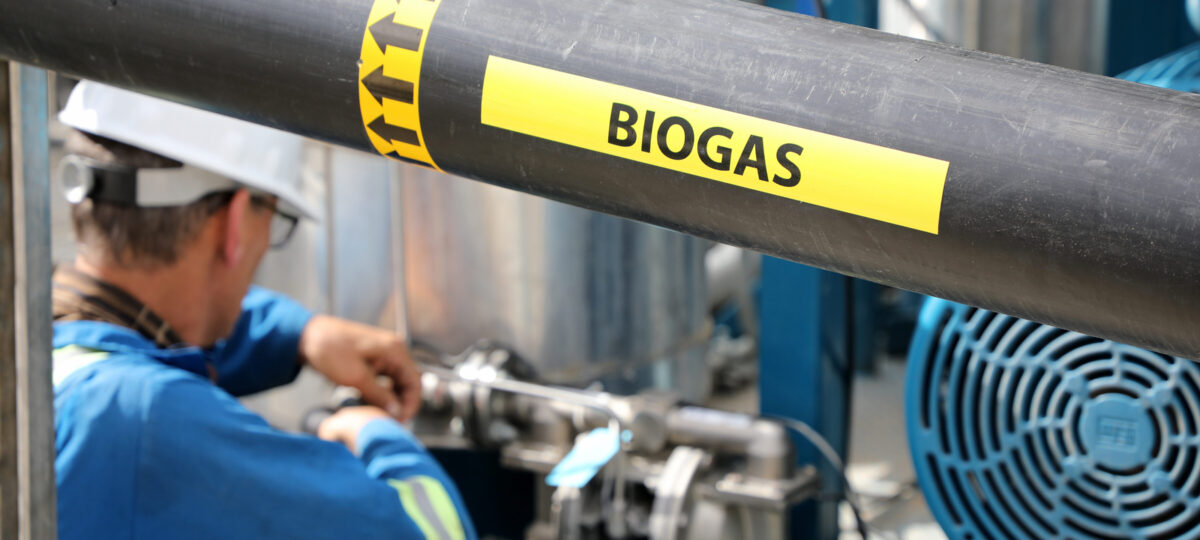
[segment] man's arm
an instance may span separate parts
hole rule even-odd
[[[190,378],[171,382],[155,399],[144,431],[138,483],[139,530],[148,537],[174,537],[184,530],[190,538],[428,538],[473,539],[476,535],[457,490],[438,464],[402,426],[387,418],[372,419],[358,430],[359,456],[353,455],[343,445],[275,430],[232,398],[204,381]]]
[[[232,334],[213,350],[213,363],[218,373],[217,385],[236,396],[248,395],[292,382],[299,372],[301,365],[299,353],[300,339],[313,314],[298,303],[283,295],[260,287],[251,287],[242,304],[242,311]]]
[[[262,288],[252,287],[242,303],[242,313],[231,336],[214,350],[213,361],[218,373],[218,385],[235,396],[242,396],[289,383],[296,377],[301,365],[306,363],[336,384],[356,388],[368,403],[385,409],[395,418],[406,420],[415,415],[420,405],[420,375],[403,342],[393,332],[329,316],[315,315],[285,296]]]

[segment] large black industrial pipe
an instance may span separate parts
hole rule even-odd
[[[374,150],[522,191],[657,224],[864,278],[1192,358],[1200,358],[1200,97],[875,32],[725,0],[308,0],[0,0],[0,56],[185,102],[355,148]]]

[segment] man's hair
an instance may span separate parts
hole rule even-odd
[[[121,267],[145,269],[169,265],[176,262],[182,250],[195,239],[207,219],[229,201],[230,192],[208,194],[195,202],[179,206],[146,208],[87,199],[71,207],[71,215],[78,247],[87,255]],[[120,142],[79,131],[72,131],[65,143],[66,153],[88,158],[102,165],[135,168],[177,168],[183,166],[180,162]]]

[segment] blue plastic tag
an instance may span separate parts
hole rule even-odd
[[[546,482],[548,486],[565,486],[581,488],[589,482],[603,466],[607,464],[619,450],[620,441],[617,433],[607,428],[598,428],[593,430],[579,440],[572,449],[555,467],[547,477]]]

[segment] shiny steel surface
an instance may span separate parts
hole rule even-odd
[[[906,36],[943,41],[968,48],[1096,73],[1105,72],[1110,5],[1110,0],[1010,0],[1001,2],[981,0],[927,0],[919,3],[908,0],[883,0],[880,5],[881,29]]]
[[[507,346],[532,364],[543,382],[582,386],[601,379],[607,391],[626,393],[645,388],[671,388],[687,399],[703,399],[709,386],[703,356],[708,330],[702,241],[686,235],[427,170],[407,167],[402,169],[401,198],[406,316],[411,339],[446,352],[459,352],[485,337]]]

